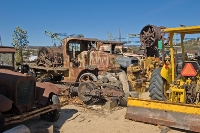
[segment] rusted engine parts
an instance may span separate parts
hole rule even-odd
[[[147,91],[148,86],[149,88],[149,83],[152,72],[154,69],[159,67],[162,66],[162,62],[157,58],[153,57],[148,57],[144,60],[140,60],[139,62],[140,62],[138,66],[130,65],[127,69],[127,74],[128,80],[132,86],[134,92],[135,91],[139,92],[143,92]]]
[[[154,56],[159,57],[158,46],[158,41],[163,39],[164,38],[162,32],[161,34],[161,29],[166,28],[164,27],[157,27],[153,25],[147,25],[141,30],[140,35],[140,39],[141,45],[137,52],[139,52],[141,50],[142,46],[145,52],[144,54],[148,57],[150,56],[152,57]]]
[[[38,51],[38,57],[36,63],[38,66],[53,67],[54,67],[54,68],[59,66],[62,67],[63,65],[63,55],[62,46],[58,47],[52,47],[54,48],[46,47],[41,47]]]
[[[80,99],[86,104],[93,104],[99,101],[104,99],[107,100],[112,97],[112,98],[114,97],[119,100],[121,99],[120,98],[125,96],[125,94],[122,88],[123,84],[122,83],[119,79],[119,77],[121,74],[123,78],[123,72],[121,73],[109,73],[107,72],[103,75],[99,75],[96,82],[92,82],[90,81],[79,83],[81,84],[77,87],[72,87],[70,90],[70,92],[77,93]],[[124,84],[126,84],[125,80],[124,82],[123,80]],[[127,83],[128,85],[128,80]],[[120,100],[119,102],[120,105]]]
[[[128,67],[127,70],[127,76],[131,85],[132,85],[133,91],[142,92],[144,92],[146,88],[146,80],[145,75],[146,74],[142,73],[142,70],[140,66],[134,66],[132,65]]]

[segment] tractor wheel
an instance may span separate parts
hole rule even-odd
[[[165,95],[164,94],[164,84],[165,84],[163,79],[160,74],[161,68],[158,68],[153,71],[151,76],[149,88],[150,96],[152,100],[156,100],[165,101],[166,99]]]
[[[60,111],[62,110],[58,109],[55,109],[55,110],[48,112],[39,116],[41,116],[41,119],[52,122],[54,122],[58,120],[60,116]],[[50,95],[49,101],[47,105],[58,104],[60,104],[60,101],[57,95],[53,94],[54,95]]]
[[[1,113],[0,114],[0,133],[2,133],[4,130],[4,119]]]

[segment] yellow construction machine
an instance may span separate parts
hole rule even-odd
[[[127,119],[155,124],[163,126],[173,127],[191,131],[200,132],[200,70],[200,50],[196,55],[196,59],[189,60],[185,58],[185,52],[184,45],[183,41],[186,34],[195,34],[200,33],[200,25],[198,26],[179,27],[171,28],[167,28],[161,29],[161,32],[167,33],[169,38],[170,52],[170,56],[166,56],[165,58],[163,67],[158,68],[154,70],[151,76],[149,87],[149,96],[151,100],[129,97],[127,104],[127,111],[125,117]],[[176,34],[180,34],[181,38],[182,62],[177,62],[174,55],[173,42],[173,36]]]

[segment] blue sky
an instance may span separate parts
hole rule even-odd
[[[200,12],[199,8],[200,4],[200,0],[0,0],[0,32],[1,38],[3,45],[11,46],[12,40],[12,34],[15,28],[18,26],[27,31],[29,45],[34,46],[49,45],[49,46],[53,45],[52,39],[44,34],[45,30],[48,31],[60,33],[77,34],[83,34],[85,37],[102,39],[106,40],[108,36],[107,31],[113,34],[114,38],[118,36],[118,29],[120,28],[121,32],[121,36],[124,37],[128,34],[140,33],[140,31],[144,26],[148,24],[152,24],[157,26],[176,27],[181,24],[188,25],[200,25]],[[140,39],[134,39],[136,41]]]

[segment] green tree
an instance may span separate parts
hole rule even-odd
[[[27,39],[28,38],[27,33],[27,31],[23,30],[18,26],[14,31],[12,37],[13,35],[13,41],[12,45],[14,46],[17,51],[17,53],[16,62],[20,62],[19,63],[23,62],[23,53],[22,55],[23,48],[24,48],[29,45],[27,44],[29,43]]]
[[[30,54],[31,54],[29,49],[27,50],[22,54],[25,56],[30,56]]]

